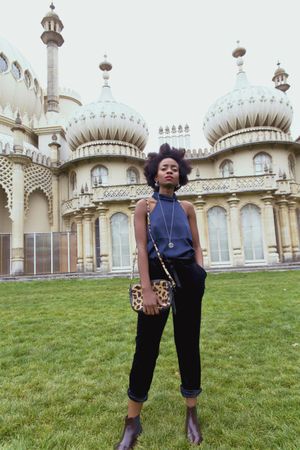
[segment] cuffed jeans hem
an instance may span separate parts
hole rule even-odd
[[[201,387],[200,389],[190,390],[183,388],[183,386],[180,386],[180,390],[183,397],[186,398],[194,398],[198,396],[202,391]]]
[[[134,401],[137,402],[142,403],[146,401],[147,401],[148,397],[147,393],[144,397],[138,397],[133,394],[129,388],[127,392],[129,398]]]

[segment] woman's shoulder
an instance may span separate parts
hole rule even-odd
[[[144,198],[137,201],[136,206],[136,210],[141,211],[141,210],[146,212],[147,208],[147,200],[150,207],[150,210],[152,209],[151,206],[152,207],[156,204],[156,200],[152,197],[146,197],[148,198]]]

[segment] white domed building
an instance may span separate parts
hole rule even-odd
[[[152,193],[145,183],[143,172],[148,131],[145,121],[140,114],[129,106],[114,100],[109,83],[109,77],[112,66],[105,57],[100,66],[104,80],[99,100],[82,106],[79,94],[68,88],[59,89],[58,70],[58,49],[64,42],[62,35],[63,24],[51,3],[51,9],[42,20],[43,32],[41,38],[47,48],[47,86],[44,91],[31,65],[20,53],[4,39],[0,38],[0,275],[12,275],[74,272],[127,273],[130,269],[135,249],[133,218],[136,201]],[[290,135],[293,111],[286,92],[289,87],[286,72],[280,67],[274,72],[274,87],[254,86],[249,83],[243,68],[244,48],[238,47],[233,53],[238,65],[236,84],[233,90],[216,101],[209,109],[204,119],[203,130],[211,149],[195,150],[190,149],[188,126],[160,129],[160,143],[169,142],[175,146],[185,147],[193,168],[189,184],[179,190],[178,196],[192,201],[195,206],[206,267],[238,267],[250,265],[272,265],[284,262],[289,263],[300,259],[299,229],[300,219],[300,146]]]

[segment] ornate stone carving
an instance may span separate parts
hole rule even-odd
[[[6,193],[8,201],[8,205],[7,206],[10,214],[11,216],[12,204],[12,179],[13,163],[8,160],[9,159],[4,157],[0,157],[0,184]]]
[[[25,216],[28,212],[29,206],[29,197],[32,192],[39,189],[44,192],[47,198],[48,202],[48,212],[50,223],[52,223],[53,196],[52,189],[52,174],[51,170],[45,167],[35,164],[31,164],[24,167],[25,182],[24,185],[24,194]]]

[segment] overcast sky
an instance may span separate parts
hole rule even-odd
[[[59,67],[60,85],[74,89],[80,94],[83,104],[96,100],[101,92],[102,78],[98,66],[107,51],[109,61],[113,64],[110,82],[115,99],[132,107],[142,114],[148,125],[150,137],[145,151],[158,150],[158,126],[189,123],[191,130],[191,143],[193,148],[209,147],[202,131],[203,118],[211,104],[218,98],[232,89],[237,71],[235,60],[231,55],[238,39],[247,50],[244,66],[251,84],[273,86],[272,78],[278,59],[289,74],[290,89],[288,93],[294,108],[294,117],[292,132],[294,139],[300,134],[300,115],[299,8],[297,0],[253,0],[249,1],[237,0],[147,0],[87,0],[83,1],[55,0],[56,11],[64,24],[63,36],[66,41],[59,51]],[[40,38],[42,32],[41,19],[49,9],[50,1],[40,0],[6,0],[1,7],[1,25],[0,34],[16,46],[31,63],[42,85],[46,87],[46,49]]]

